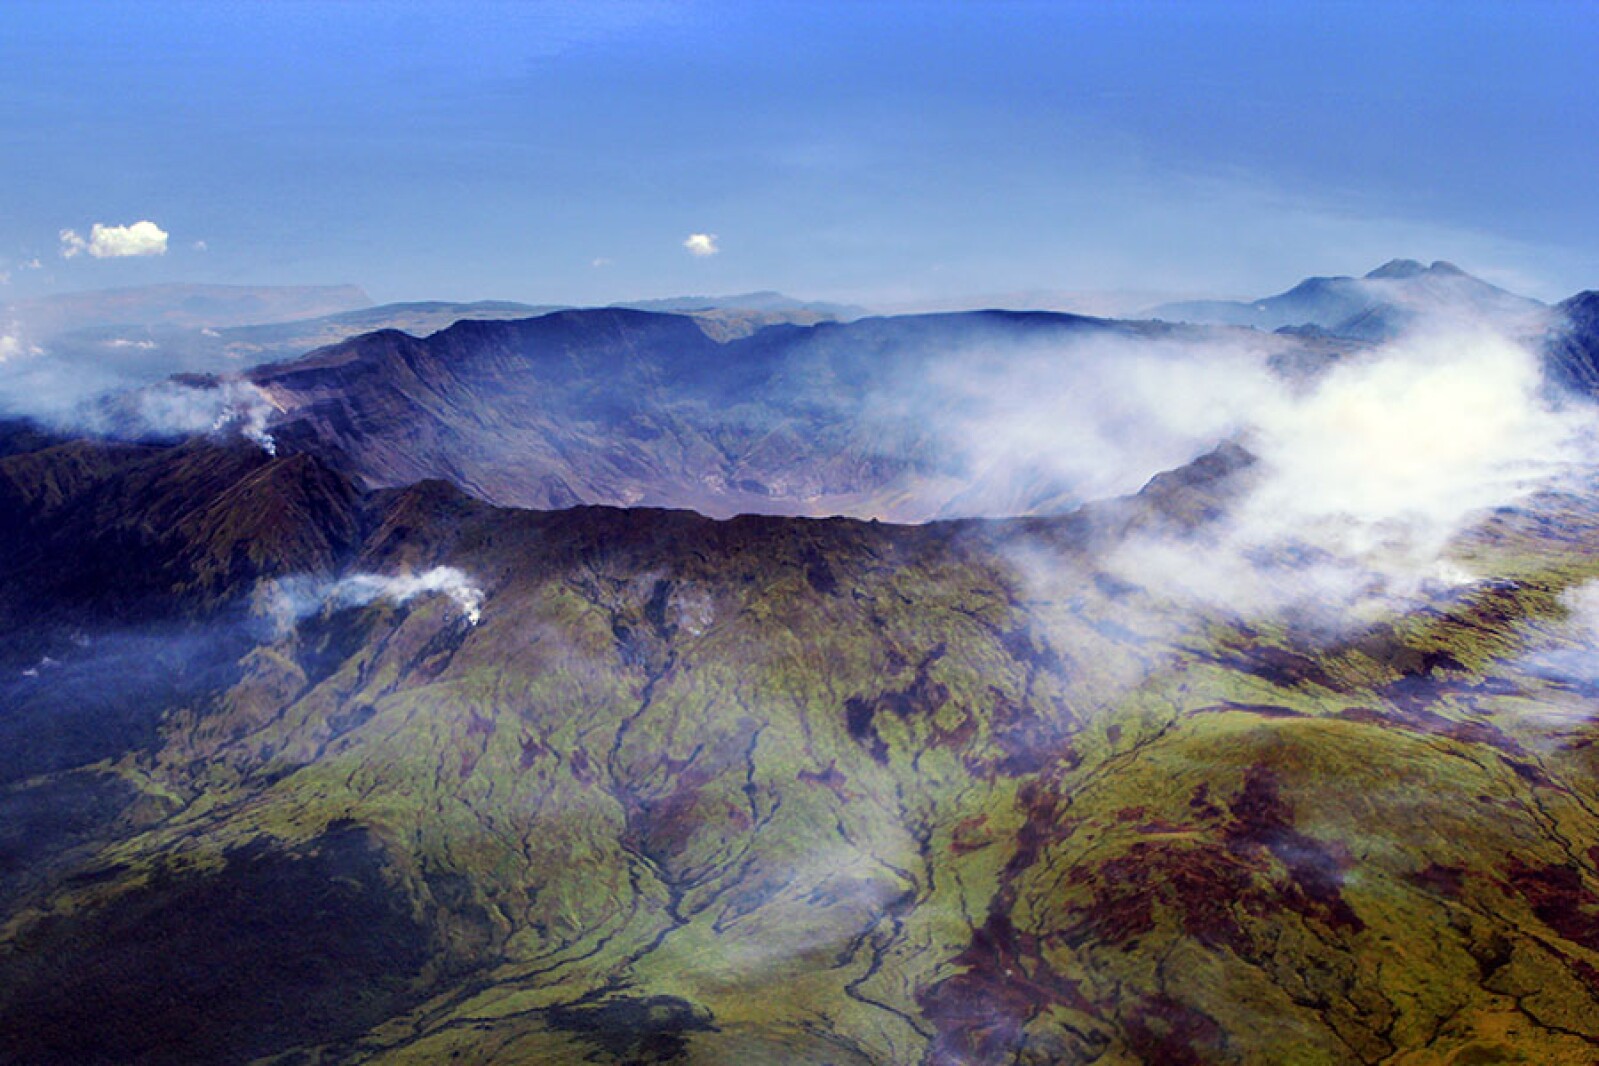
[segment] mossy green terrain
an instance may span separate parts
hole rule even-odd
[[[1599,1054],[1599,730],[1565,593],[1599,575],[1599,520],[1581,497],[1549,498],[1488,518],[1456,551],[1484,581],[1347,632],[1311,634],[1265,618],[1174,611],[1161,593],[1103,573],[1098,552],[1122,528],[1189,530],[1206,509],[1190,485],[1065,519],[919,526],[586,508],[547,513],[491,509],[436,483],[364,496],[315,461],[185,447],[0,458],[13,551],[5,575],[5,824],[32,828],[0,834],[0,1062],[505,1063],[1593,1063]],[[250,612],[295,575],[417,571],[444,563],[469,574],[487,595],[475,626],[446,595],[317,610],[286,626]],[[53,713],[95,695],[126,728],[86,740],[50,733]],[[178,647],[157,685],[127,664]],[[71,569],[128,579],[110,603]]]

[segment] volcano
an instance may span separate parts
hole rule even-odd
[[[0,1062],[1088,1063],[1589,1061],[1599,1037],[1599,775],[1589,583],[1599,579],[1599,498],[1579,476],[1473,515],[1448,552],[1471,575],[1352,605],[1333,626],[1292,598],[1279,610],[1238,595],[1198,600],[1127,552],[1156,545],[1197,567],[1219,557],[1269,466],[1269,440],[1230,435],[1121,495],[1083,502],[1046,476],[1026,514],[936,517],[979,483],[940,453],[938,431],[872,401],[945,353],[1008,338],[1053,353],[1092,339],[1199,358],[1224,337],[1299,390],[1370,352],[1366,341],[1005,312],[770,327],[718,338],[694,317],[616,308],[455,325],[425,338],[382,330],[241,375],[270,402],[274,454],[226,429],[171,439],[93,439],[8,422],[0,444]],[[1539,342],[1564,403],[1580,403],[1589,319],[1579,298]],[[1306,543],[1249,564],[1292,590],[1323,575],[1325,549]]]

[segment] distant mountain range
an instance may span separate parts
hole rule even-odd
[[[1426,315],[1446,315],[1458,320],[1463,317],[1523,325],[1535,321],[1545,305],[1489,284],[1442,260],[1426,266],[1416,260],[1394,259],[1361,277],[1310,277],[1284,293],[1254,301],[1196,301],[1161,305],[1146,312],[1147,317],[1171,321],[1246,326],[1257,329],[1313,328],[1341,337],[1371,341],[1392,339]]]
[[[5,304],[0,310],[9,319],[25,322],[30,333],[41,340],[71,330],[124,326],[163,326],[185,328],[257,325],[324,316],[372,306],[370,298],[357,286],[261,286],[186,284],[167,284],[60,294]]]
[[[285,325],[283,332],[257,334],[262,337],[294,337],[314,328],[368,330],[395,328],[427,333],[461,320],[529,317],[572,306],[553,304],[538,305],[508,301],[449,302],[445,301],[406,302],[377,305],[357,286],[261,286],[202,284],[162,284],[67,293],[0,304],[0,317],[22,324],[39,341],[82,330],[150,327],[174,329],[235,329]],[[682,313],[725,311],[807,316],[813,320],[859,317],[865,310],[848,305],[799,301],[772,290],[739,294],[673,297],[611,304],[615,307]],[[352,334],[340,331],[333,339],[341,339]]]
[[[844,319],[860,317],[868,312],[859,306],[816,301],[799,301],[774,291],[764,290],[742,294],[719,296],[687,296],[613,303],[610,307],[663,312],[681,313],[722,310],[783,313],[788,314],[807,313],[830,319]]]
[[[15,351],[36,357],[0,359],[0,413],[56,412],[109,390],[154,383],[174,373],[230,375],[258,364],[280,362],[368,332],[398,329],[421,337],[462,321],[524,319],[568,308],[506,301],[451,302],[427,301],[375,305],[354,286],[314,287],[163,285],[67,294],[0,306],[0,334]],[[797,301],[776,293],[764,292],[720,297],[690,297],[644,302],[694,316],[720,338],[742,337],[768,325],[796,322],[806,324],[853,316],[857,309]]]

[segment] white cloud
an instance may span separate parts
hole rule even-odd
[[[60,253],[63,258],[73,258],[87,251],[93,258],[114,258],[161,255],[166,253],[169,234],[152,221],[143,220],[127,225],[109,225],[95,223],[87,240],[73,228],[60,230]]]
[[[591,262],[591,266],[597,269],[607,267],[613,264],[613,260],[607,257],[600,256],[594,258]]]
[[[204,252],[208,250],[208,244],[204,239],[194,241],[192,245],[193,250],[200,252]]]
[[[1489,508],[1512,503],[1536,489],[1556,484],[1575,466],[1591,461],[1596,412],[1584,405],[1553,405],[1543,390],[1537,357],[1525,347],[1489,331],[1421,333],[1334,366],[1308,390],[1257,391],[1238,415],[1248,445],[1260,459],[1247,494],[1209,536],[1187,543],[1137,536],[1119,548],[1109,565],[1130,580],[1245,613],[1291,606],[1328,613],[1382,607],[1473,578],[1450,560],[1449,543]],[[1228,376],[1218,375],[1213,400],[1227,403]]]
[[[1451,541],[1493,507],[1513,503],[1536,489],[1562,485],[1585,464],[1599,460],[1599,409],[1547,393],[1537,353],[1488,322],[1457,320],[1429,324],[1392,343],[1347,355],[1311,374],[1279,374],[1271,357],[1291,343],[1270,335],[1222,331],[1205,343],[1086,337],[1059,347],[978,346],[951,352],[891,395],[875,397],[872,416],[921,427],[937,454],[949,456],[958,491],[943,514],[1000,515],[1135,492],[1159,471],[1175,468],[1231,437],[1256,456],[1227,512],[1190,537],[1142,525],[1095,565],[1164,599],[1246,615],[1284,611],[1333,615],[1380,610],[1472,580],[1451,553]]]
[[[892,395],[875,397],[877,412],[897,422],[920,425],[957,459],[956,472],[973,486],[942,517],[1013,514],[1035,507],[1043,486],[1081,501],[1135,492],[1156,473],[1182,465],[1247,426],[1250,411],[1275,401],[1283,390],[1268,366],[1272,339],[1260,338],[1251,344],[1202,344],[1088,335],[1060,346],[1001,343],[961,349],[932,364],[917,382]]]
[[[37,256],[21,264],[21,269],[36,270],[42,269],[43,265],[41,261]]]
[[[88,248],[90,255],[99,258],[163,255],[167,249],[168,234],[151,221],[142,220],[127,226],[108,226],[98,223],[93,226]]]
[[[720,250],[717,244],[717,235],[705,233],[694,233],[684,240],[683,245],[692,255],[699,257],[709,257],[717,254]]]
[[[1311,394],[1259,411],[1257,449],[1273,475],[1255,498],[1258,522],[1273,516],[1296,521],[1351,516],[1372,532],[1397,522],[1419,524],[1441,537],[1456,529],[1470,512],[1514,498],[1532,481],[1578,459],[1576,445],[1592,414],[1552,408],[1542,394],[1538,357],[1521,345],[1488,332],[1445,332],[1415,336],[1334,368]]]

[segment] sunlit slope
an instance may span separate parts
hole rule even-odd
[[[1069,520],[920,527],[590,509],[545,514],[492,510],[435,484],[370,498],[327,489],[315,463],[177,450],[116,461],[99,481],[54,477],[61,501],[23,504],[41,544],[34,569],[115,543],[161,576],[121,610],[127,622],[11,675],[2,695],[48,731],[50,701],[138,681],[129,664],[169,655],[171,687],[151,684],[122,711],[144,719],[124,745],[67,768],[48,734],[15,735],[8,746],[1,1013],[9,1061],[233,1061],[321,1046],[312,1061],[681,1062],[1589,1062],[1599,1035],[1599,824],[1587,684],[1557,655],[1580,647],[1559,596],[1599,569],[1586,553],[1596,522],[1576,497],[1497,517],[1461,552],[1517,578],[1335,640],[1219,615],[1197,622],[1095,561],[1129,527],[1179,530],[1200,521],[1225,485],[1189,477]],[[439,563],[470,574],[488,594],[476,626],[445,595],[311,612],[287,627],[263,615],[272,574],[417,571]],[[70,521],[134,475],[168,486],[192,480],[192,498],[109,532]],[[305,534],[220,552],[229,535],[298,499]],[[95,605],[71,585],[52,587],[62,633]]]

